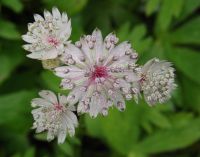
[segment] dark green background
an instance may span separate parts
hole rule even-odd
[[[114,157],[200,157],[200,44],[200,0],[41,0],[0,0],[0,157]],[[84,115],[79,118],[80,125],[76,132],[76,136],[72,138],[68,138],[64,144],[57,145],[57,140],[47,143],[45,134],[35,135],[34,130],[30,129],[33,123],[31,113],[30,100],[37,96],[37,92],[42,89],[50,89],[56,92],[66,92],[59,89],[59,84],[60,80],[50,72],[42,69],[41,62],[29,59],[24,56],[28,53],[21,48],[23,42],[20,35],[27,33],[27,23],[32,22],[34,13],[42,13],[45,8],[50,9],[56,5],[62,11],[66,11],[72,20],[72,34],[71,39],[73,42],[79,39],[80,35],[91,32],[96,27],[102,30],[104,36],[114,30],[121,41],[126,40],[130,41],[139,54],[139,63],[142,64],[152,57],[156,57],[171,61],[176,69],[176,80],[178,87],[173,94],[172,98],[168,103],[151,108],[140,99],[139,106],[132,101],[127,102],[127,108],[125,112],[120,112],[115,109],[109,110],[109,116],[92,119]]]

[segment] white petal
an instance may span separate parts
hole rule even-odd
[[[34,59],[43,60],[51,59],[55,59],[58,55],[58,51],[54,48],[52,49],[44,51],[46,50],[44,50],[35,52],[31,52],[33,53],[27,55],[27,57]]]
[[[72,122],[76,128],[78,125],[78,120],[76,116],[73,112],[70,111],[66,111],[67,116],[72,120]]]
[[[61,27],[59,35],[60,35],[60,38],[62,38],[66,40],[70,37],[72,28],[71,27],[71,21],[70,19],[67,23],[63,24],[61,24],[63,25],[59,27]]]
[[[55,70],[55,74],[60,77],[64,78],[68,78],[81,77],[79,78],[83,77],[84,73],[83,70],[78,68],[79,67],[71,66],[64,66],[60,67],[53,69]]]
[[[64,142],[66,138],[67,132],[62,130],[58,132],[58,144],[60,144],[64,143]]]
[[[67,22],[68,20],[68,18],[67,13],[63,12],[62,15],[62,20],[63,22]]]
[[[46,53],[44,51],[41,51],[37,52],[32,52],[31,54],[25,55],[28,57],[34,59],[42,60],[43,57]]]
[[[74,88],[68,95],[67,100],[70,106],[71,104],[71,106],[77,103],[81,98],[84,93],[84,91],[81,91],[81,87],[77,87],[79,88]]]
[[[67,96],[59,94],[58,95],[59,103],[63,105],[66,105],[67,103]]]
[[[37,39],[34,39],[33,36],[27,35],[22,35],[22,39],[27,42],[29,43],[33,43],[37,42]]]
[[[99,29],[95,29],[93,33],[91,34],[94,35],[96,37],[95,48],[96,58],[98,62],[99,59],[100,58],[103,56],[103,39],[101,31]]]
[[[39,106],[42,107],[48,106],[53,104],[52,103],[44,99],[40,98],[34,98],[31,102],[33,107]]]
[[[52,132],[50,131],[48,131],[47,136],[47,140],[50,141],[54,139],[54,136]]]
[[[45,10],[44,9],[44,14],[45,20],[51,20],[52,19],[52,15],[49,11]]]
[[[35,21],[44,21],[44,18],[42,16],[38,14],[34,14],[34,17]]]
[[[39,92],[39,95],[46,100],[54,104],[58,104],[58,101],[56,95],[51,91],[47,90],[43,90]]]
[[[60,20],[61,19],[61,15],[59,11],[56,7],[53,7],[52,12],[53,17],[56,19]]]

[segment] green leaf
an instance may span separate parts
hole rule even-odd
[[[151,109],[150,108],[148,113],[146,113],[145,118],[147,115],[148,120],[155,125],[160,128],[170,128],[171,126],[171,125],[168,119],[165,115],[154,109],[153,110]]]
[[[20,39],[20,34],[13,23],[9,21],[1,19],[0,20],[0,27],[1,25],[0,33],[0,37],[7,39],[11,39],[13,40]]]
[[[195,112],[196,112],[200,113],[200,84],[198,84],[189,79],[185,77],[181,77],[182,85],[182,89],[183,93],[182,91],[183,100],[184,104],[183,104],[186,109],[190,109],[191,111],[191,109]]]
[[[23,157],[35,157],[35,149],[34,148],[30,148],[27,150],[26,151]]]
[[[161,32],[160,31],[162,32],[167,30],[170,25],[170,24],[172,20],[173,14],[172,5],[174,0],[162,0],[162,2],[160,10],[157,18],[157,22],[156,26],[157,26],[156,30],[158,31],[157,33]]]
[[[128,40],[132,43],[133,47],[140,55],[149,49],[149,48],[152,44],[152,38],[150,37],[146,37],[147,30],[145,26],[146,25],[140,24],[138,25],[133,28],[131,32],[129,32],[129,27],[130,27],[129,23],[125,23],[127,24],[122,25],[118,31],[118,33],[116,34],[118,34],[121,41]]]
[[[104,119],[103,120],[101,124],[105,139],[112,148],[119,152],[123,154],[127,154],[130,152],[131,148],[136,142],[138,140],[139,132],[139,122],[140,106],[136,106],[135,103],[127,103],[127,108],[123,113],[118,111],[117,109],[111,110],[110,111],[108,116]],[[128,138],[123,138],[127,136],[128,134]]]
[[[128,35],[129,37],[130,23],[126,23],[124,24],[119,28],[117,32],[117,36],[119,36],[120,41],[128,40],[127,39]]]
[[[31,91],[18,91],[18,92],[6,95],[1,96],[0,99],[0,123],[1,125],[5,125],[11,129],[16,131],[17,132],[22,133],[28,131],[31,126],[32,125],[30,121],[31,121],[30,107],[30,102],[33,97],[35,97],[35,92]]]
[[[107,141],[108,145],[115,150],[120,153],[126,155],[130,152],[131,148],[136,142],[138,138],[139,134],[139,121],[141,113],[142,112],[140,106],[134,105],[136,104],[132,102],[128,102],[130,103],[127,103],[127,108],[124,112],[120,112],[116,109],[110,109],[107,117],[99,117],[92,120],[89,120],[89,118],[86,119],[86,127],[88,132],[92,135]],[[128,136],[128,138],[124,138]]]
[[[59,149],[66,155],[71,157],[75,156],[74,155],[73,156],[74,152],[72,145],[71,145],[67,142],[64,143],[59,145],[58,144]]]
[[[164,152],[169,151],[180,149],[188,146],[192,144],[200,139],[200,118],[198,118],[196,119],[191,121],[186,125],[182,127],[172,128],[174,129],[156,131],[155,133],[149,136],[142,141],[137,144],[134,149],[140,152],[147,153],[147,154]]]
[[[149,16],[157,9],[158,9],[160,1],[161,0],[148,0],[145,7],[146,14]]]
[[[59,87],[60,85],[61,79],[55,75],[52,71],[46,71],[48,70],[44,71],[41,73],[41,79],[42,83],[44,86],[46,88],[50,90],[52,90],[58,93],[61,93],[66,94],[67,92],[63,90]]]
[[[173,47],[175,48],[167,48],[166,51],[167,56],[169,57],[171,61],[175,64],[176,68],[182,72],[187,76],[190,78],[194,81],[200,84],[200,68],[196,68],[199,67],[199,63],[200,53],[197,52],[193,50],[185,48],[177,48]]]
[[[180,18],[177,20],[183,20],[198,9],[200,5],[200,0],[184,0],[183,8],[181,14]]]
[[[169,37],[169,41],[172,41],[173,43],[184,44],[200,44],[200,17],[198,17],[189,21],[185,24],[176,30],[174,32],[170,33]]]
[[[25,57],[23,55],[21,47],[20,48],[17,41],[17,43],[9,42],[9,44],[7,44],[3,43],[3,44],[0,48],[0,64],[1,62],[0,71],[0,84],[9,77],[12,71],[22,62]],[[12,44],[12,46],[9,45]]]
[[[187,125],[193,120],[194,116],[192,113],[184,112],[178,112],[180,113],[176,113],[170,116],[170,120],[171,120],[173,126],[176,127],[182,127]]]
[[[83,120],[85,120],[85,124],[87,129],[87,133],[90,135],[88,136],[101,138],[103,137],[102,127],[101,124],[102,119],[107,117],[103,117],[99,116],[98,117],[94,119],[89,116],[90,115],[85,115],[85,119]]]
[[[174,2],[173,0],[172,6],[173,14],[177,19],[179,17],[183,8],[184,2],[184,0],[176,0]]]
[[[1,0],[2,4],[8,7],[17,13],[21,12],[23,8],[23,5],[21,1],[19,0]]]
[[[69,13],[74,14],[82,10],[87,3],[88,0],[78,0],[80,1],[74,0],[43,0],[43,1],[50,9],[54,6],[56,6],[61,9],[61,10],[66,11]]]

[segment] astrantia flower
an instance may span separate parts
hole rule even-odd
[[[163,61],[159,61],[159,60],[154,58],[147,62],[143,67],[141,73],[142,78],[140,82],[141,82],[142,90],[144,94],[145,99],[149,105],[152,105],[156,103],[163,103],[168,100],[171,96],[171,92],[175,89],[176,85],[174,82],[174,77],[175,77],[174,73],[174,69],[171,64],[170,62]]]
[[[42,98],[36,98],[32,100],[32,106],[35,107],[39,107],[37,108],[32,110],[33,117],[35,121],[33,124],[33,128],[35,128],[37,133],[39,133],[43,131],[47,131],[47,140],[52,140],[56,137],[58,137],[58,143],[63,143],[68,133],[72,137],[75,133],[75,127],[77,127],[78,123],[76,115],[71,111],[74,111],[76,107],[67,105],[67,97],[59,94],[58,97],[52,92],[47,90],[42,90],[44,91],[39,92],[40,97]]]
[[[55,59],[58,55],[63,53],[64,49],[64,47],[68,42],[69,44],[68,38],[70,37],[71,33],[71,22],[68,18],[67,14],[63,13],[61,14],[57,8],[53,8],[52,10],[52,14],[48,11],[44,10],[44,18],[41,16],[37,14],[34,15],[35,22],[31,23],[28,24],[28,30],[27,34],[22,36],[23,40],[28,43],[30,43],[23,46],[25,50],[29,51],[32,53],[28,55],[27,56],[27,57],[40,60],[53,59]]]
[[[77,109],[79,113],[89,113],[91,117],[96,117],[98,113],[105,115],[107,115],[108,109],[112,105],[116,106],[120,110],[125,110],[125,99],[130,100],[133,95],[136,99],[139,91],[138,88],[137,83],[139,79],[135,72],[135,63],[137,59],[138,54],[133,50],[128,42],[124,42],[116,46],[118,39],[115,34],[111,33],[103,40],[102,36],[101,31],[96,29],[91,35],[84,36],[80,38],[80,41],[76,42],[76,46],[70,44],[66,47],[65,52],[61,57],[61,61],[67,65],[65,66],[55,68],[56,75],[62,78],[61,86],[65,89],[73,90],[69,94],[68,99],[68,103],[72,105],[78,102],[78,109]]]

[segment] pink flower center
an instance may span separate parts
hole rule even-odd
[[[63,111],[63,106],[59,104],[54,104],[54,106],[55,110],[59,112]]]
[[[58,46],[59,42],[56,38],[52,37],[48,37],[47,40],[48,43],[53,46]]]
[[[107,78],[109,76],[108,73],[107,68],[104,66],[96,66],[95,65],[94,70],[92,73],[91,78],[93,81],[97,78]]]

